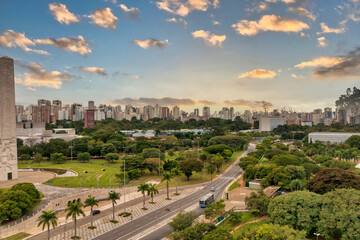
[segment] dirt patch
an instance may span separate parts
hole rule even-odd
[[[0,188],[9,188],[18,183],[27,182],[35,184],[44,182],[52,178],[56,177],[56,174],[52,172],[38,171],[19,171],[18,174],[18,179],[8,181],[0,182]]]

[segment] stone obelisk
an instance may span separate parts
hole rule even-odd
[[[18,177],[17,154],[16,126],[15,113],[15,93],[14,70],[14,60],[11,58],[5,56],[0,58],[0,181],[5,181],[19,178]]]

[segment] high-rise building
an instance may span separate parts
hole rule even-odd
[[[161,119],[168,119],[170,116],[170,111],[168,107],[161,107],[160,116]]]
[[[203,115],[202,115],[204,119],[209,119],[210,117],[210,107],[204,106],[203,109]]]
[[[229,112],[229,119],[233,120],[235,116],[234,109],[233,107],[230,107]]]
[[[161,107],[157,104],[155,106],[155,116],[153,117],[160,118],[161,117],[160,114]]]
[[[95,105],[94,101],[88,101],[88,109],[91,110],[95,110]]]
[[[85,128],[92,127],[96,126],[95,125],[95,109],[88,109],[85,111],[84,118],[85,121],[84,126]]]
[[[174,106],[176,107],[173,107],[172,113],[173,117],[175,120],[179,120],[180,118],[180,108],[178,106]]]
[[[195,116],[199,116],[199,109],[197,108],[194,109],[194,114]]]
[[[17,158],[16,122],[15,115],[15,93],[14,70],[14,60],[8,57],[1,57],[0,60],[0,181],[5,181],[19,178],[18,177]]]
[[[62,108],[62,102],[59,100],[53,100],[52,108],[52,112],[51,115],[54,116],[54,121],[52,122],[57,122],[55,121],[59,120],[59,112]]]
[[[50,123],[51,117],[50,119],[51,113],[51,101],[43,99],[39,99],[38,102],[38,117],[37,121],[40,122]]]

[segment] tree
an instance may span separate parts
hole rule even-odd
[[[77,217],[83,215],[81,216],[85,216],[83,209],[84,205],[80,202],[78,201],[74,201],[76,202],[69,203],[66,209],[65,208],[65,212],[67,212],[66,217],[67,220],[71,216],[74,221],[74,234],[75,232],[74,239],[79,238],[77,235],[77,230],[76,225],[77,221]]]
[[[294,155],[290,155],[280,154],[278,155],[276,155],[270,160],[274,163],[279,166],[283,166],[292,165],[298,166],[301,165],[302,162],[300,158]]]
[[[101,151],[101,155],[104,156],[105,156],[110,153],[116,153],[116,149],[114,145],[110,143],[107,143],[103,145]]]
[[[63,153],[53,153],[52,155],[51,153],[50,160],[56,164],[60,164],[65,163],[66,159],[66,158]]]
[[[150,172],[151,172],[155,169],[159,171],[160,170],[159,167],[163,166],[164,163],[158,158],[148,158],[146,159],[145,159],[143,163],[146,164]]]
[[[181,172],[180,169],[176,168],[172,168],[171,171],[172,176],[176,177],[175,178],[176,184],[176,193],[174,194],[178,195],[178,182],[177,180],[178,176],[181,176]]]
[[[50,139],[49,143],[45,143],[42,148],[42,155],[48,157],[55,153],[61,153],[66,156],[67,155],[69,151],[69,147],[70,143],[62,139],[57,138],[55,139]]]
[[[177,216],[175,216],[169,224],[173,229],[175,231],[181,231],[188,227],[190,227],[193,223],[197,216],[195,212],[192,211],[188,212],[181,211]]]
[[[94,206],[98,206],[99,200],[96,200],[95,197],[89,196],[85,201],[85,207],[86,207],[90,206],[91,210],[90,215],[91,213],[91,228],[93,228],[93,208]]]
[[[167,199],[171,199],[169,197],[169,183],[172,178],[173,178],[173,174],[172,176],[171,172],[167,172],[163,173],[163,180],[162,178],[161,182],[166,181],[167,191]]]
[[[214,225],[210,223],[198,223],[193,226],[188,227],[183,230],[179,232],[175,232],[172,236],[172,239],[175,240],[179,239],[184,240],[202,240],[205,234],[215,229],[216,228],[215,225]]]
[[[319,195],[314,193],[302,191],[296,191],[298,192],[293,192],[286,195],[274,198],[270,203],[268,209],[268,213],[270,217],[271,222],[275,224],[287,225],[296,229],[306,231],[308,234],[316,229],[316,224],[319,220],[319,214],[321,207],[322,197]]]
[[[143,149],[142,154],[144,159],[151,158],[159,158],[160,155],[161,160],[164,160],[164,157],[161,153],[159,149],[155,148],[145,148],[147,149]]]
[[[213,203],[209,204],[205,210],[204,213],[206,219],[212,219],[221,215],[225,213],[225,208],[224,199],[222,199],[218,201]]]
[[[153,198],[155,194],[159,194],[159,192],[157,188],[156,189],[156,184],[149,184],[149,186],[147,190],[147,194],[150,195],[152,200],[151,199],[151,203],[154,203]]]
[[[18,203],[14,201],[10,200],[5,200],[0,203],[0,222],[5,221],[3,220],[9,219],[14,220],[20,218],[22,214],[22,211],[18,205]]]
[[[353,147],[360,149],[360,136],[358,135],[353,135],[344,142],[349,145],[351,148],[355,148]]]
[[[105,158],[108,162],[113,163],[115,161],[119,160],[119,155],[116,153],[109,153],[107,154],[106,154]]]
[[[288,226],[284,226],[276,224],[264,224],[260,225],[253,225],[246,231],[242,231],[237,239],[242,240],[262,240],[266,239],[267,240],[306,240],[306,233],[303,231],[298,231]]]
[[[127,173],[130,180],[133,180],[137,178],[141,177],[141,171],[138,169],[134,169],[127,172]]]
[[[145,192],[148,191],[149,187],[149,184],[143,183],[138,186],[138,190],[137,191],[142,193],[143,195],[143,208],[145,208]]]
[[[18,183],[10,188],[11,191],[15,191],[20,190],[26,192],[32,199],[33,200],[40,199],[40,193],[36,188],[34,184],[30,183]]]
[[[246,208],[249,210],[257,210],[259,211],[261,215],[265,215],[267,212],[267,211],[271,198],[266,196],[263,191],[259,192],[260,193],[251,192],[250,196],[246,196],[245,199]]]
[[[117,203],[116,200],[120,199],[120,194],[115,192],[116,191],[110,191],[108,194],[108,200],[111,200],[112,204],[113,212],[113,217],[112,221],[115,221],[115,204]]]
[[[43,158],[41,154],[40,153],[36,153],[34,156],[33,161],[33,163],[38,163],[40,166],[40,164],[43,160]]]
[[[201,172],[202,168],[203,168],[203,164],[200,160],[194,159],[187,159],[189,160],[184,160],[179,163],[179,166],[178,166],[182,173],[187,177],[187,181],[189,181],[193,171],[200,172]]]
[[[326,168],[319,171],[315,176],[315,177],[308,181],[307,186],[309,190],[316,193],[323,194],[336,189],[341,188],[352,188],[360,190],[360,177],[354,173],[350,171],[345,170],[338,168],[333,169],[329,168]]]
[[[90,160],[90,153],[84,152],[85,153],[81,153],[77,154],[77,160],[81,162],[89,162]]]
[[[244,157],[240,159],[240,163],[237,165],[240,166],[245,172],[247,167],[247,166],[251,165],[255,165],[260,161],[256,158],[251,156],[246,156],[248,157]]]
[[[218,174],[219,172],[220,174],[220,170],[224,162],[224,159],[221,154],[217,154],[211,158],[210,161],[212,164],[216,166]]]
[[[319,216],[320,219],[317,225],[319,233],[327,239],[359,239],[360,233],[360,223],[359,219],[360,205],[358,204],[360,201],[360,195],[358,190],[350,189],[337,189],[337,190],[329,192],[323,195],[322,207]]]
[[[42,214],[40,215],[38,221],[39,219],[38,228],[41,224],[42,226],[42,230],[44,230],[47,225],[48,235],[48,240],[50,240],[50,226],[51,224],[54,229],[57,226],[58,222],[57,213],[52,211],[51,209],[48,211],[42,211]]]
[[[213,137],[209,140],[208,144],[211,145],[223,144],[229,146],[229,147],[234,149],[241,150],[249,141],[246,137],[233,135],[227,135],[223,136],[219,136]]]
[[[30,161],[31,156],[28,154],[21,154],[19,157],[20,160],[26,161],[26,165],[29,159]]]
[[[292,192],[293,191],[300,191],[304,190],[305,186],[306,186],[306,182],[303,181],[298,179],[293,180],[291,181],[289,186]]]
[[[206,240],[221,239],[223,240],[228,239],[233,239],[233,237],[229,232],[228,230],[222,228],[218,228],[216,229],[205,235],[206,236],[202,239]]]
[[[297,179],[301,180],[305,179],[306,175],[304,167],[302,166],[287,165],[285,168],[285,169],[289,175],[292,180]]]
[[[309,180],[312,175],[318,173],[320,170],[320,166],[319,168],[316,164],[310,163],[305,163],[301,166],[303,166],[305,170],[306,179]]]
[[[206,162],[205,165],[205,169],[206,169],[209,174],[210,172],[211,178],[211,182],[212,180],[212,175],[216,170],[216,166],[210,163]]]
[[[17,212],[16,208],[20,208],[21,212],[20,216],[26,213],[32,209],[34,205],[34,200],[29,194],[22,190],[9,190],[0,195],[0,203],[4,203],[7,201],[11,201],[7,204],[15,211],[10,210],[10,212],[13,212],[17,217]],[[11,217],[11,219],[15,219],[13,218]]]

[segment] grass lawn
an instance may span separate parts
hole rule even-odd
[[[235,183],[232,183],[230,187],[229,186],[228,191],[231,191],[241,186],[241,184],[237,182],[233,182]]]
[[[21,232],[17,234],[6,238],[1,239],[4,240],[20,240],[25,238],[31,235],[23,232]]]
[[[253,215],[249,212],[242,212],[241,219],[241,221],[239,223],[233,224],[229,221],[229,217],[216,228],[220,228],[230,232],[231,231],[237,226],[240,224],[249,222],[254,220],[258,218],[258,217]]]
[[[244,233],[248,231],[249,231],[250,228],[256,226],[260,226],[266,223],[266,220],[262,220],[264,221],[261,221],[253,223],[248,224],[242,227],[241,227],[234,232],[233,235],[233,239],[237,239],[239,236],[239,235]]]

